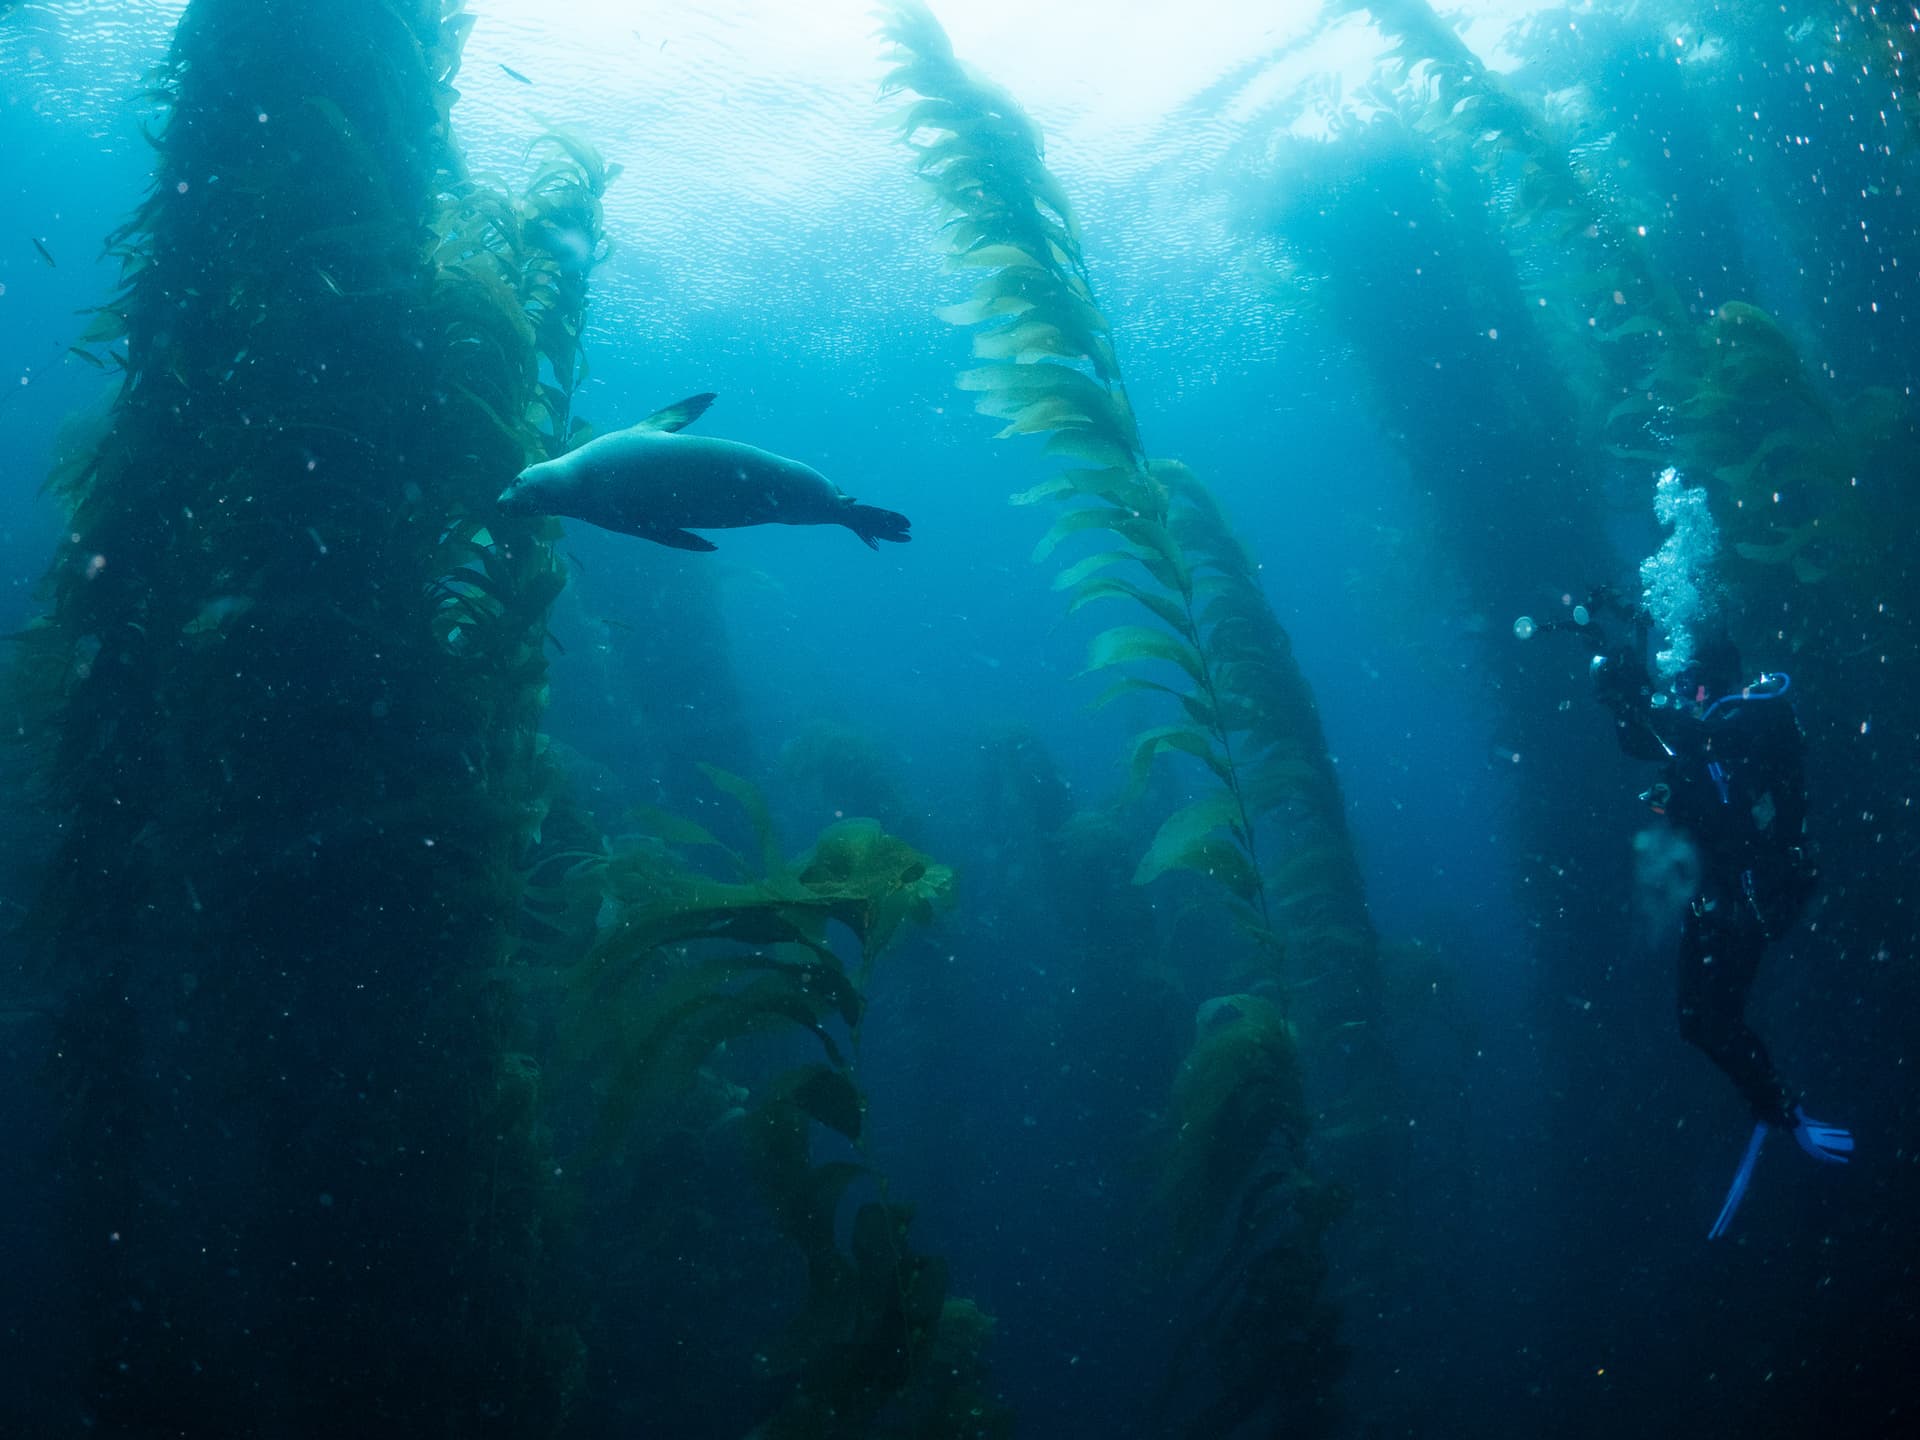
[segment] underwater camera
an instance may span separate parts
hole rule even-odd
[[[1626,602],[1611,586],[1595,586],[1584,601],[1573,604],[1565,617],[1537,620],[1528,615],[1520,615],[1513,624],[1513,634],[1522,641],[1547,633],[1575,633],[1592,636],[1596,646],[1589,668],[1589,675],[1600,688],[1619,687],[1630,690],[1648,683],[1644,654],[1653,619],[1644,607]]]

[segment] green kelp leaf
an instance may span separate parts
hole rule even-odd
[[[1210,1013],[1175,1081],[1170,1126],[1175,1142],[1161,1169],[1161,1186],[1182,1245],[1193,1247],[1213,1236],[1277,1133],[1298,1140],[1310,1126],[1294,1034],[1278,1004],[1261,993],[1241,993],[1217,997],[1206,1008]]]
[[[1059,478],[1067,482],[1075,494],[1101,500],[1134,513],[1158,515],[1164,507],[1164,495],[1145,479],[1142,472],[1130,467],[1109,467],[1100,469],[1072,469],[1061,472]]]
[[[1143,886],[1172,868],[1187,867],[1185,857],[1196,851],[1202,841],[1222,830],[1237,836],[1241,819],[1238,803],[1230,793],[1215,792],[1176,811],[1162,823],[1150,847],[1137,866],[1132,882]]]
[[[761,850],[762,861],[766,874],[770,877],[782,874],[786,869],[775,838],[770,814],[764,797],[756,786],[738,776],[705,762],[696,762],[696,767],[711,783],[739,805],[747,816]]]
[[[1017,492],[1008,498],[1011,505],[1024,507],[1051,500],[1059,500],[1075,492],[1072,482],[1063,475],[1058,475],[1024,491]]]
[[[1259,907],[1259,895],[1231,898],[1225,902],[1226,912],[1241,932],[1265,953],[1268,967],[1272,973],[1277,974],[1283,970],[1287,954],[1286,944],[1267,916]]]
[[[1169,870],[1182,869],[1214,880],[1244,902],[1251,903],[1258,893],[1260,884],[1257,874],[1238,843],[1223,833],[1215,833],[1194,842],[1175,855],[1168,857],[1160,870],[1142,880],[1140,871],[1136,870],[1135,883],[1144,884]]]
[[[1045,396],[1036,399],[1011,401],[1004,397],[986,396],[976,403],[975,412],[995,418],[1007,419],[1009,423],[993,436],[997,440],[1032,434],[1053,434],[1072,429],[1090,429],[1090,418],[1071,397]]]
[[[544,146],[563,151],[580,173],[580,177],[597,199],[605,187],[617,174],[621,167],[608,164],[597,148],[590,140],[570,130],[556,127],[547,131],[529,143],[526,153],[529,157]]]
[[[1001,269],[982,278],[975,288],[975,299],[1013,299],[1023,301],[1041,312],[1040,317],[1060,326],[1108,333],[1110,329],[1105,316],[1087,298],[1083,289],[1073,277],[1048,268]]]
[[[1156,757],[1164,750],[1176,750],[1200,760],[1224,783],[1232,783],[1231,769],[1208,732],[1192,725],[1176,724],[1152,728],[1135,737],[1130,765],[1133,788],[1137,791],[1144,789]]]
[[[1097,711],[1126,694],[1151,692],[1167,695],[1178,701],[1194,724],[1213,733],[1217,728],[1215,721],[1218,709],[1203,691],[1188,691],[1139,676],[1122,676],[1108,685],[1087,708]]]
[[[1155,514],[1143,510],[1128,512],[1109,527],[1134,544],[1138,552],[1134,557],[1163,589],[1173,594],[1186,595],[1193,585],[1193,577],[1186,554],[1166,527]]]
[[[918,100],[906,107],[899,120],[901,138],[911,137],[916,131],[924,129],[953,132],[972,117],[975,112],[950,98],[942,97],[926,97]]]
[[[1615,343],[1636,335],[1664,333],[1664,327],[1654,317],[1639,315],[1628,319],[1619,325],[1600,332],[1597,337],[1603,343]]]
[[[1077,461],[1096,468],[1126,468],[1134,466],[1139,458],[1136,450],[1102,432],[1077,427],[1054,432],[1045,443],[1045,453],[1054,458]]]
[[[1091,422],[1119,429],[1131,428],[1131,414],[1124,397],[1078,367],[1050,360],[1026,362],[998,362],[962,371],[955,381],[959,389],[991,396],[1015,398],[1022,401],[1048,397],[1068,400]],[[1005,414],[984,409],[982,413]]]
[[[1241,666],[1246,676],[1274,672],[1274,654],[1291,648],[1261,593],[1250,586],[1235,584],[1212,587],[1212,597],[1202,608],[1198,618],[1201,630],[1206,634],[1209,650],[1222,666]]]
[[[1050,321],[1029,311],[1022,317],[975,335],[972,342],[973,354],[980,359],[1028,363],[1048,359],[1087,360],[1100,368],[1106,359],[1104,341],[1097,337],[1071,334]],[[1098,342],[1102,353],[1089,353],[1089,342]]]
[[[714,847],[734,856],[733,851],[699,824],[664,809],[641,802],[632,805],[626,813],[642,832],[669,845],[695,848]]]
[[[1803,553],[1794,555],[1792,569],[1796,579],[1804,584],[1815,584],[1825,579],[1830,572],[1825,568],[1814,563]]]
[[[987,320],[1030,313],[1035,307],[1031,301],[1019,296],[976,296],[970,300],[934,309],[935,316],[945,323],[961,327],[973,325]]]
[[[998,243],[1004,238],[1002,217],[993,215],[991,223],[968,213],[955,211],[938,228],[938,233],[946,237],[949,252],[968,250],[988,243]]]
[[[809,1114],[795,1099],[795,1090],[806,1086],[821,1067],[805,1067],[777,1078],[767,1098],[754,1108],[747,1125],[748,1149],[755,1176],[782,1230],[805,1253],[810,1271],[818,1274],[838,1259],[835,1238],[837,1211],[847,1189],[867,1172],[864,1166],[846,1161],[810,1164]]]
[[[1010,422],[994,437],[1000,440],[1018,435],[1084,430],[1130,454],[1138,450],[1136,423],[1121,394],[1110,394],[1078,372],[1052,363],[1005,367],[1019,372],[1047,371],[1076,378],[1077,383],[1054,382],[987,391],[974,407],[978,413]]]
[[[1217,500],[1188,465],[1180,460],[1161,458],[1147,460],[1144,467],[1152,477],[1169,490],[1177,493],[1197,509],[1211,516],[1217,527],[1224,527],[1225,522]]]
[[[1368,956],[1374,948],[1374,938],[1368,931],[1345,920],[1327,919],[1311,925],[1297,926],[1288,930],[1286,939],[1290,948],[1309,962],[1314,968],[1352,971],[1355,962]]]
[[[1091,504],[1074,507],[1060,514],[1048,531],[1035,546],[1029,558],[1035,563],[1041,563],[1066,539],[1089,530],[1114,530],[1131,512],[1106,504]]]
[[[529,405],[529,417],[537,419],[540,414],[544,414],[557,424],[570,413],[572,398],[566,391],[553,385],[543,382],[539,385],[537,398]]]
[[[1796,433],[1785,429],[1776,429],[1765,436],[1742,463],[1718,468],[1713,472],[1716,479],[1740,496],[1750,496],[1753,490],[1756,473],[1780,450],[1796,446],[1801,438]]]
[[[850,1078],[842,1071],[823,1065],[812,1065],[788,1074],[781,1087],[782,1094],[806,1115],[852,1141],[859,1140],[864,1118],[864,1102]]]
[[[1042,269],[1048,264],[1048,260],[1037,257],[1018,245],[1001,242],[981,244],[966,250],[948,254],[946,261],[949,267],[956,270],[971,268],[1006,267]]]
[[[613,985],[592,984],[575,990],[576,1043],[600,1064],[608,1067],[605,1099],[597,1127],[596,1149],[605,1149],[666,1099],[689,1088],[714,1050],[747,1037],[793,1026],[814,1033],[833,1068],[844,1067],[845,1057],[825,1022],[835,1009],[827,986],[809,987],[829,967],[784,965],[759,955],[706,962],[658,978],[658,965],[639,966]],[[653,994],[634,995],[651,977],[659,985]],[[753,977],[735,988],[742,975]]]
[[[1181,599],[1119,577],[1097,576],[1074,584],[1068,607],[1069,615],[1097,600],[1115,598],[1129,599],[1152,612],[1176,633],[1189,640],[1194,639],[1194,627]],[[1130,558],[1127,551],[1114,551],[1097,558],[1109,560]],[[1062,588],[1056,576],[1055,588]]]
[[[1140,626],[1117,626],[1102,632],[1090,642],[1087,662],[1081,671],[1082,675],[1118,664],[1149,661],[1162,661],[1178,666],[1198,683],[1205,674],[1205,661],[1192,645],[1178,636],[1163,630]]]
[[[1170,696],[1184,703],[1190,698],[1187,693],[1175,687],[1140,676],[1124,675],[1112,681],[1088,707],[1092,710],[1100,710],[1126,694],[1153,692]],[[1207,724],[1200,716],[1195,716],[1196,723]]]
[[[1191,692],[1176,692],[1183,707],[1193,722],[1213,732],[1232,733],[1219,722],[1227,715],[1226,702],[1217,697],[1211,697],[1205,692],[1197,689]]]
[[[1755,563],[1774,565],[1787,563],[1795,559],[1801,550],[1815,538],[1816,530],[1814,522],[1808,522],[1789,531],[1775,529],[1774,533],[1785,536],[1780,541],[1770,544],[1738,542],[1735,549],[1740,557]]]
[[[128,322],[126,313],[106,307],[102,307],[93,312],[96,317],[79,339],[78,344],[82,346],[94,344],[109,343],[125,336],[127,332]]]
[[[861,940],[864,960],[870,964],[885,950],[903,922],[930,923],[937,908],[950,900],[953,881],[951,868],[935,863],[871,819],[856,818],[839,821],[824,831],[800,869],[799,882],[830,904],[833,915]]]
[[[1130,547],[1122,546],[1088,555],[1057,573],[1050,584],[1055,591],[1073,589],[1105,569],[1139,559]]]
[[[1310,906],[1323,900],[1330,894],[1343,893],[1349,888],[1352,869],[1350,853],[1338,843],[1328,842],[1297,849],[1269,872],[1270,893],[1278,896],[1280,904],[1289,908]]]
[[[623,950],[658,948],[702,940],[729,940],[752,945],[794,944],[825,953],[824,937],[832,902],[809,894],[791,884],[765,881],[731,884],[702,876],[676,875],[667,863],[645,868],[631,853],[622,853],[609,863],[609,895],[624,897],[596,949]]]
[[[850,1235],[850,1252],[869,1304],[881,1313],[898,1305],[910,1332],[930,1336],[938,1322],[946,1287],[945,1265],[936,1258],[913,1252],[907,1238],[914,1212],[912,1206],[877,1202],[864,1203],[856,1212]]]
[[[1651,394],[1642,391],[1627,396],[1610,408],[1601,424],[1603,429],[1610,428],[1616,421],[1625,418],[1656,413],[1659,407]]]
[[[1064,316],[1058,308],[1037,305],[1013,315],[998,317],[995,323],[975,334],[972,349],[977,358],[988,360],[1034,361],[1048,358],[1090,364],[1097,379],[1111,382],[1119,372],[1103,319],[1089,306],[1077,306]]]
[[[1312,756],[1290,737],[1275,740],[1255,765],[1243,766],[1243,786],[1250,802],[1261,814],[1299,800],[1317,812],[1322,814],[1330,804],[1338,810],[1337,776],[1313,763]]]

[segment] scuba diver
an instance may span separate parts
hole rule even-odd
[[[1626,755],[1662,764],[1659,780],[1640,798],[1690,840],[1698,861],[1698,880],[1685,915],[1678,956],[1678,1016],[1681,1035],[1721,1069],[1746,1101],[1756,1121],[1746,1151],[1709,1239],[1723,1236],[1743,1199],[1767,1133],[1788,1130],[1807,1154],[1824,1163],[1847,1163],[1854,1144],[1849,1131],[1811,1119],[1782,1081],[1743,1012],[1767,944],[1792,930],[1814,886],[1805,846],[1804,738],[1789,699],[1790,677],[1773,671],[1744,684],[1739,654],[1724,631],[1701,636],[1666,688],[1655,684],[1646,662],[1654,617],[1601,590],[1568,621],[1520,622],[1515,631],[1524,638],[1538,630],[1584,628],[1601,642],[1590,669],[1597,697],[1613,716],[1618,742]],[[1610,639],[1594,612],[1615,610],[1627,626],[1625,635]]]

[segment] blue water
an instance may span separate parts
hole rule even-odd
[[[1862,1139],[1855,1165],[1825,1174],[1776,1140],[1731,1245],[1703,1240],[1746,1131],[1737,1099],[1674,1032],[1667,937],[1635,924],[1630,859],[1645,773],[1617,756],[1572,655],[1515,659],[1513,617],[1632,570],[1655,542],[1648,475],[1620,467],[1610,491],[1579,496],[1584,532],[1516,538],[1506,417],[1552,406],[1562,378],[1523,364],[1516,403],[1495,397],[1484,314],[1421,303],[1407,265],[1497,313],[1540,275],[1487,273],[1474,250],[1357,231],[1320,238],[1350,277],[1381,256],[1371,319],[1431,382],[1389,393],[1351,305],[1271,228],[1269,185],[1301,163],[1283,135],[1330,146],[1283,99],[1316,82],[1331,114],[1361,114],[1384,43],[1358,18],[1323,23],[1312,5],[941,6],[958,51],[1007,84],[1049,134],[1048,161],[1071,191],[1148,450],[1185,460],[1216,492],[1250,551],[1320,709],[1380,935],[1408,1139],[1395,1174],[1355,1174],[1356,1211],[1333,1235],[1329,1286],[1351,1354],[1336,1433],[1375,1436],[1906,1434],[1920,1399],[1912,906],[1916,714],[1910,573],[1877,580],[1899,621],[1830,646],[1878,663],[1871,716],[1830,693],[1811,728],[1815,820],[1852,861],[1811,932],[1774,952],[1753,1006],[1783,1068]],[[526,139],[551,122],[575,127],[626,169],[608,196],[609,257],[595,274],[581,412],[608,430],[690,393],[718,392],[701,429],[805,460],[862,500],[909,513],[914,542],[871,552],[834,527],[716,532],[717,553],[686,555],[568,521],[546,731],[620,803],[705,804],[694,762],[715,759],[762,785],[793,850],[845,808],[795,757],[825,726],[871,747],[899,830],[959,873],[960,915],[881,963],[860,1045],[871,1158],[918,1211],[912,1235],[999,1324],[986,1360],[1023,1436],[1180,1435],[1151,1405],[1191,1301],[1153,1236],[1152,1140],[1212,957],[1165,953],[1164,898],[1140,892],[1144,956],[1089,951],[1089,894],[1066,893],[1006,785],[1022,771],[1089,811],[1119,796],[1138,709],[1090,709],[1102,680],[1078,675],[1099,616],[1069,616],[1030,552],[1052,517],[1006,501],[1051,473],[1034,445],[998,441],[954,385],[968,339],[932,313],[962,297],[892,128],[865,6],[537,6],[502,1],[479,15],[454,120],[475,171],[524,175]],[[1531,102],[1586,106],[1578,132],[1632,203],[1671,219],[1656,254],[1697,313],[1745,297],[1775,313],[1835,397],[1878,384],[1912,403],[1916,138],[1823,70],[1818,8],[1757,22],[1730,6],[1475,6],[1462,33]],[[66,519],[40,491],[66,418],[107,401],[111,382],[67,352],[116,277],[99,244],[139,201],[150,174],[134,90],[165,49],[178,3],[11,6],[0,34],[0,632],[25,626]],[[59,979],[21,971],[0,1008],[0,1256],[0,1434],[74,1433],[92,1405],[57,1326],[114,1301],[72,1292],[57,1249],[61,1178],[46,1157],[53,1102],[38,1081]],[[767,1413],[740,1367],[792,1295],[755,1287],[755,1206],[743,1194],[708,1200],[747,1274],[664,1269],[647,1318],[609,1338],[626,1379],[598,1376],[582,1434],[743,1435]],[[0,921],[26,913],[49,820],[12,757],[0,841]],[[1407,433],[1450,435],[1451,475],[1420,473]],[[695,690],[660,697],[633,657],[641,645]],[[1187,977],[1146,997],[1115,982],[1143,966]],[[1909,449],[1888,488],[1919,483]]]

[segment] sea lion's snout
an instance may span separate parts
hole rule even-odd
[[[507,514],[522,515],[539,513],[539,508],[535,501],[534,488],[529,480],[527,472],[523,472],[499,494],[496,502],[501,510]]]

